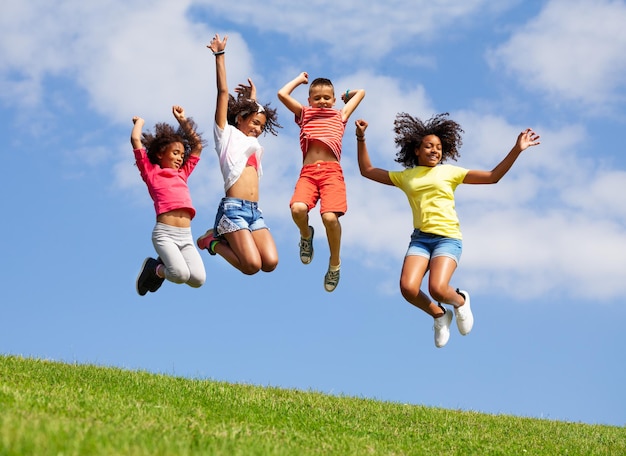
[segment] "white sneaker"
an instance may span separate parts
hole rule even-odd
[[[434,319],[434,328],[433,326],[435,332],[434,337],[435,344],[438,349],[446,345],[448,341],[450,336],[450,332],[449,328],[452,320],[452,313],[441,306],[440,306],[445,312],[443,316]]]
[[[455,307],[454,311],[459,332],[463,335],[469,334],[472,329],[474,321],[473,315],[471,311],[470,302],[470,297],[467,291],[457,289],[457,294],[458,293],[464,297],[465,301],[464,305],[460,307]]]

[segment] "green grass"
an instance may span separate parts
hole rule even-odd
[[[346,397],[329,396],[318,393],[189,379],[102,367],[68,364],[0,355],[0,455],[299,455],[509,455],[626,455],[626,428],[493,415]]]

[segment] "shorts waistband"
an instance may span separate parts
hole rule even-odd
[[[223,197],[221,201],[222,203],[231,202],[237,203],[242,205],[243,206],[248,206],[253,208],[257,208],[258,206],[258,202],[256,201],[245,200],[243,199],[231,197]]]
[[[332,167],[341,167],[340,162],[336,161],[330,161],[318,160],[318,161],[311,163],[303,165],[303,168],[310,167],[319,167],[323,166]]]
[[[418,235],[428,237],[445,237],[445,236],[438,234],[426,232],[417,229],[414,230],[414,235]]]

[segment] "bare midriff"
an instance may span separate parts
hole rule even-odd
[[[337,158],[328,146],[322,142],[314,140],[311,140],[308,145],[308,149],[303,162],[304,165],[313,164],[320,161],[329,161],[338,162]]]
[[[259,179],[257,171],[253,166],[246,166],[238,180],[230,187],[226,193],[226,197],[236,198],[249,201],[258,202],[259,198]]]
[[[190,227],[191,223],[191,219],[189,211],[185,209],[177,209],[157,215],[157,222],[176,227],[182,228],[186,228]]]

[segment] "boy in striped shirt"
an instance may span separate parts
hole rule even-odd
[[[278,98],[295,116],[295,121],[300,127],[300,144],[303,155],[303,166],[290,203],[292,217],[300,232],[300,258],[303,264],[309,264],[313,258],[313,227],[309,225],[309,212],[320,200],[320,213],[326,232],[330,253],[329,266],[324,278],[324,289],[329,292],[333,292],[339,282],[340,272],[340,260],[341,226],[338,218],[347,212],[346,189],[342,169],[340,165],[343,135],[349,118],[366,94],[363,89],[348,90],[341,96],[345,104],[342,109],[333,109],[336,101],[332,82],[324,78],[318,78],[312,81],[309,88],[308,106],[304,106],[290,95],[300,84],[308,84],[308,74],[303,72],[278,91]]]

